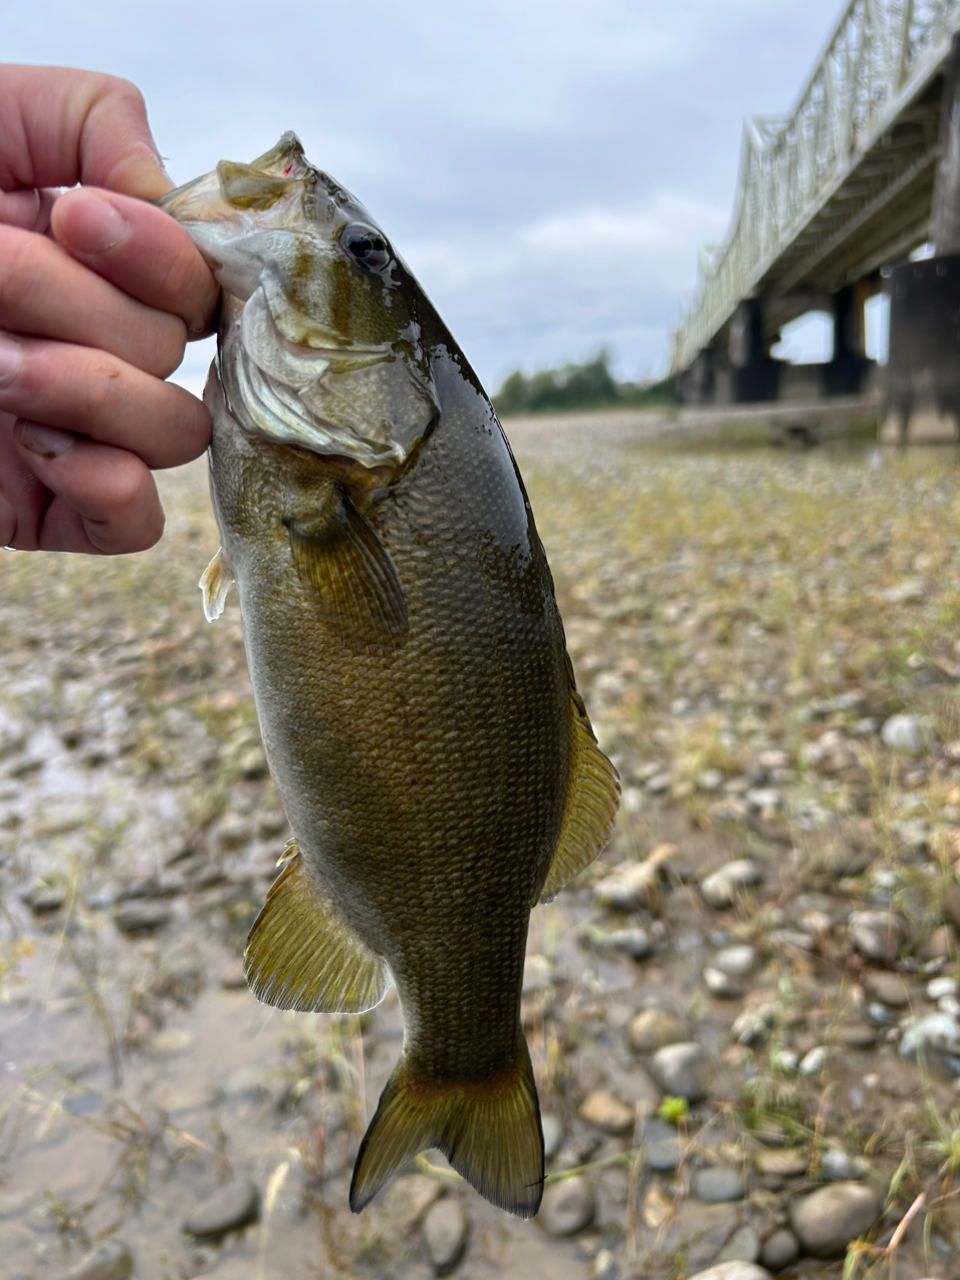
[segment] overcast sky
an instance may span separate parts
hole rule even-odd
[[[5,60],[83,66],[127,76],[144,91],[157,140],[177,183],[212,168],[219,159],[250,160],[290,127],[300,135],[309,157],[363,200],[411,266],[490,390],[518,365],[526,370],[583,359],[606,343],[623,378],[665,373],[670,330],[695,283],[698,246],[722,239],[731,218],[743,117],[789,111],[840,13],[840,0],[420,0],[405,5],[379,0],[335,4],[325,0],[164,0],[34,0],[4,6],[2,55]],[[210,356],[194,349],[183,370],[195,374]]]

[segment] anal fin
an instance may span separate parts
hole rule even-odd
[[[360,1013],[380,1003],[391,982],[385,961],[352,934],[338,916],[332,903],[309,882],[299,849],[293,841],[287,847],[282,870],[270,890],[264,906],[250,930],[244,958],[244,972],[251,990],[261,1001],[279,1008],[330,1013]]]
[[[620,787],[617,771],[599,748],[583,703],[573,683],[572,667],[570,673],[574,741],[572,748],[571,777],[563,821],[555,855],[540,897],[541,902],[551,901],[566,884],[597,857],[611,836],[619,803]]]
[[[224,550],[220,547],[204,571],[198,584],[203,594],[203,606],[207,622],[213,622],[221,616],[229,590],[235,581],[235,573]]]
[[[464,1082],[436,1082],[421,1076],[403,1055],[382,1093],[379,1105],[360,1146],[350,1188],[350,1209],[359,1213],[393,1175],[422,1150],[435,1147],[445,1154],[453,1168],[490,1202],[524,1219],[536,1215],[543,1193],[544,1153],[538,1101],[528,1049],[522,1038],[514,1063],[494,1077]]]

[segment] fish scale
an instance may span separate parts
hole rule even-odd
[[[350,1204],[359,1211],[418,1150],[438,1146],[481,1195],[523,1217],[537,1212],[543,1185],[543,1144],[532,1068],[519,1017],[529,911],[595,857],[611,831],[618,795],[616,773],[598,748],[575,688],[548,566],[516,466],[492,408],[461,352],[383,233],[354,198],[306,162],[295,138],[287,136],[250,167],[227,164],[162,199],[207,256],[224,289],[218,356],[205,397],[214,416],[210,481],[223,545],[202,580],[207,616],[215,618],[233,579],[238,587],[247,655],[266,753],[295,837],[248,940],[244,971],[257,996],[281,1007],[350,1012],[369,1008],[396,982],[404,1019],[403,1049],[357,1155]]]

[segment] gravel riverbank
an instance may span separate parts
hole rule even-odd
[[[296,1276],[456,1276],[565,1280],[761,1280],[767,1275],[838,1280],[847,1275],[960,1278],[960,476],[953,453],[733,447],[700,438],[673,446],[661,418],[594,416],[507,423],[554,572],[581,692],[625,783],[622,813],[611,848],[573,887],[532,917],[523,1012],[543,1107],[551,1175],[538,1221],[522,1225],[486,1205],[434,1157],[423,1159],[363,1216],[349,1214],[345,1194],[358,1141],[399,1049],[401,1030],[395,996],[363,1019],[283,1014],[258,1005],[243,987],[238,958],[289,832],[258,741],[235,604],[214,627],[203,621],[196,581],[217,544],[200,465],[163,476],[169,532],[153,552],[112,562],[7,554],[2,573],[0,725],[0,1229],[6,1278],[104,1280],[267,1280]]]

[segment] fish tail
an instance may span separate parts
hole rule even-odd
[[[420,1075],[404,1056],[400,1059],[381,1096],[378,1108],[362,1141],[354,1169],[350,1192],[350,1209],[360,1213],[393,1174],[425,1148],[438,1148],[446,1155],[453,1168],[490,1202],[524,1219],[536,1215],[542,1197],[544,1173],[544,1152],[538,1100],[528,1049],[523,1038],[513,1064],[495,1076],[480,1080],[438,1083]]]

